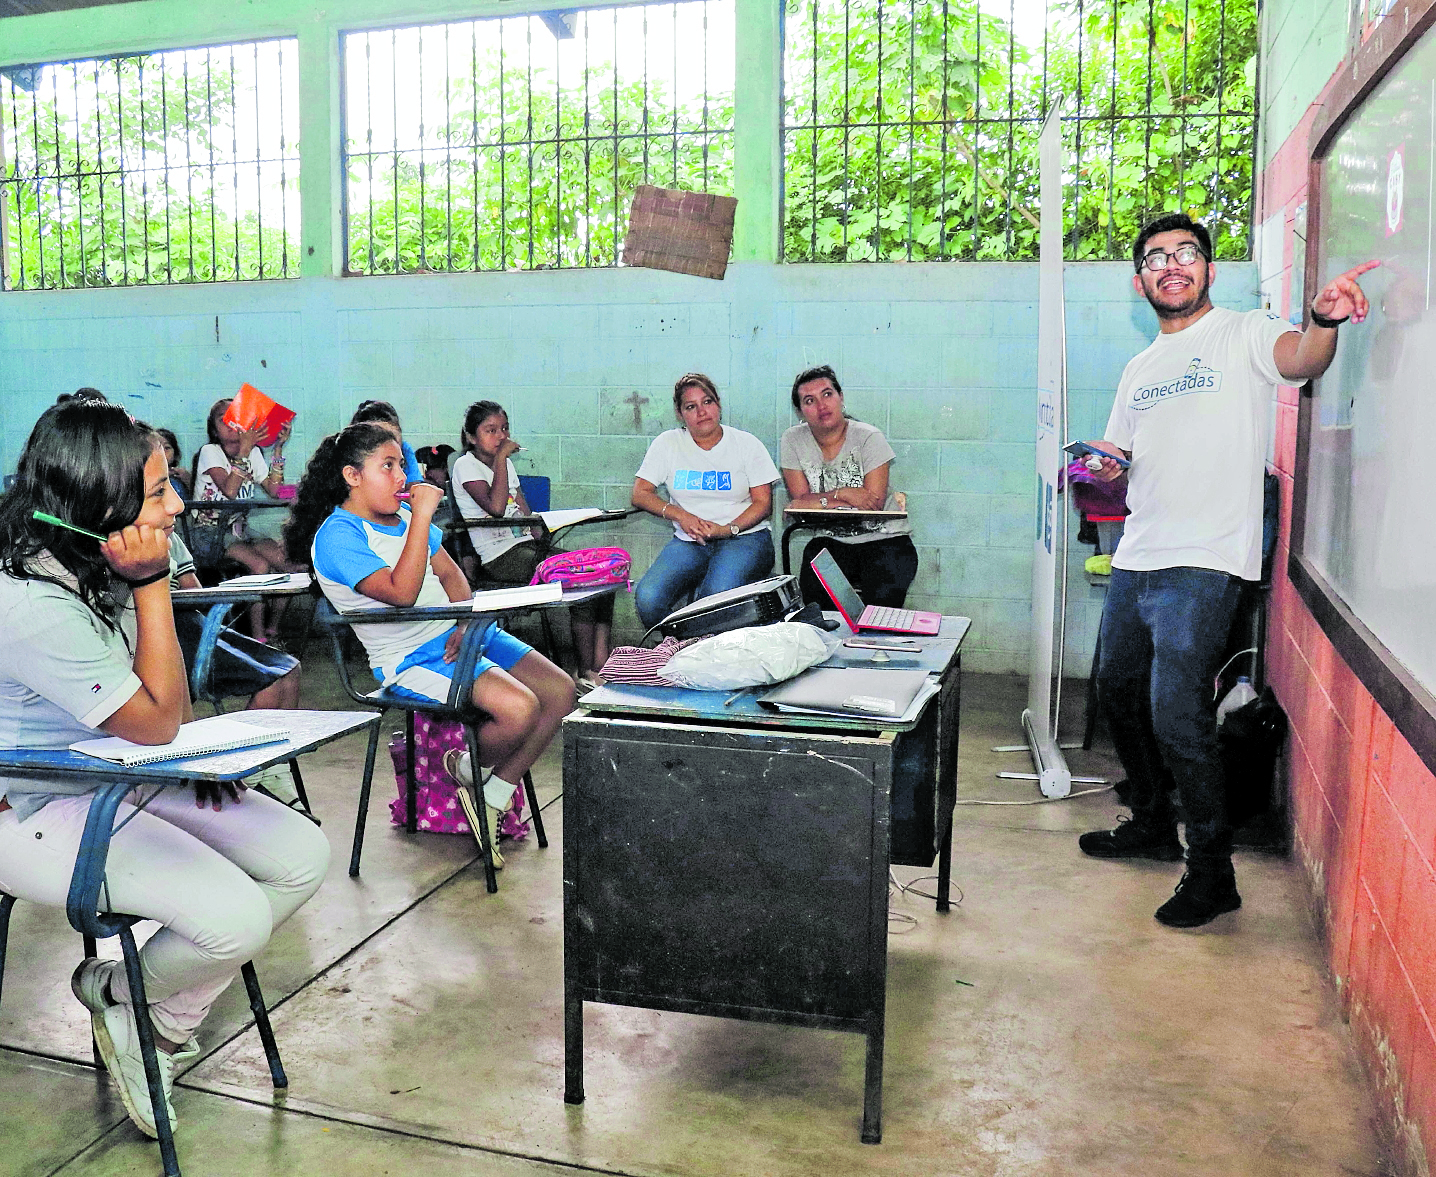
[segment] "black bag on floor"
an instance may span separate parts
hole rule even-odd
[[[1256,699],[1228,713],[1217,733],[1225,775],[1228,819],[1232,827],[1241,827],[1253,818],[1271,811],[1274,807],[1275,766],[1288,732],[1288,720],[1270,687],[1264,687]]]

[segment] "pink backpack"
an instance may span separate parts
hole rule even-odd
[[[465,749],[466,745],[464,729],[459,722],[434,719],[429,713],[419,712],[414,715],[415,732],[416,824],[420,832],[470,835],[471,830],[457,796],[457,785],[445,771],[442,762],[444,752],[451,748]],[[401,826],[405,823],[405,740],[402,732],[397,732],[389,745],[398,786],[398,795],[390,804],[392,825]],[[500,838],[525,839],[530,824],[522,818],[524,791],[521,784],[516,790],[514,807],[500,818]]]
[[[568,588],[588,588],[622,584],[631,591],[631,556],[625,549],[613,547],[597,547],[557,553],[543,560],[536,568],[531,585],[558,581]]]

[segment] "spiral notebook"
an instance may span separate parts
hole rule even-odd
[[[116,736],[80,741],[70,745],[70,750],[129,767],[173,759],[179,759],[288,740],[290,733],[286,728],[262,727],[223,716],[214,716],[182,724],[174,741],[162,745],[141,745]]]

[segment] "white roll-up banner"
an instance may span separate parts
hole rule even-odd
[[[1021,719],[1043,796],[1066,797],[1071,791],[1071,775],[1057,742],[1057,713],[1060,702],[1062,652],[1066,586],[1067,515],[1059,498],[1059,481],[1064,464],[1062,445],[1067,433],[1062,183],[1061,99],[1056,100],[1040,135],[1040,285],[1035,477],[1036,497],[1032,602],[1032,630],[1028,704]]]

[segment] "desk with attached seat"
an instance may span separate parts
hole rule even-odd
[[[105,910],[100,901],[117,810],[123,798],[139,784],[172,785],[199,781],[233,783],[264,768],[290,760],[367,726],[377,729],[379,716],[371,712],[290,711],[246,711],[241,721],[288,729],[288,740],[208,755],[127,767],[67,749],[0,749],[0,772],[30,777],[100,778],[90,806],[65,905],[69,922],[85,939],[85,953],[93,957],[95,940],[116,936],[120,937],[129,988],[135,1004],[136,1021],[166,1177],[179,1177],[180,1172],[162,1092],[153,1034],[133,928],[139,917]],[[287,1082],[252,961],[240,968],[276,1090],[286,1088]],[[0,983],[3,976],[9,917],[16,898],[0,892]]]

